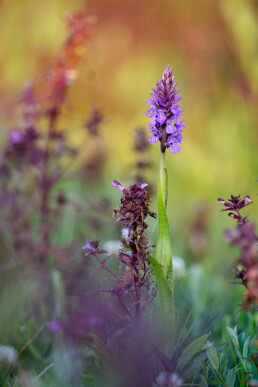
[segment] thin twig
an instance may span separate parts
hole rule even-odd
[[[116,275],[115,273],[114,273],[106,266],[105,261],[101,261],[101,259],[97,256],[99,255],[95,254],[94,255],[100,265],[100,267],[104,269],[108,272],[118,280],[119,279]]]

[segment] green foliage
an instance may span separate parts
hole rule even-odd
[[[228,373],[226,379],[226,383],[228,387],[234,387],[235,385],[236,377],[236,373],[235,369],[230,369]]]
[[[252,381],[258,381],[256,365],[254,363],[252,358],[255,351],[254,340],[249,336],[245,338],[246,334],[245,332],[237,333],[237,325],[233,329],[227,326],[227,330],[230,340],[230,344],[226,351],[219,354],[213,347],[208,350],[208,360],[207,364],[210,365],[208,373],[204,365],[204,376],[209,385],[215,385],[231,387],[237,386],[241,387],[247,385],[245,380]]]
[[[215,370],[218,370],[219,368],[219,358],[217,354],[217,352],[215,348],[209,348],[207,351],[208,359],[211,364]]]
[[[190,361],[202,351],[202,348],[207,341],[209,334],[206,334],[202,336],[193,341],[192,343],[187,346],[180,357],[178,361],[178,368],[181,372],[188,365]]]
[[[163,313],[164,316],[171,314],[173,310],[172,293],[164,274],[163,268],[162,267],[156,259],[149,252],[148,257],[153,269],[157,285],[159,304],[159,312]]]

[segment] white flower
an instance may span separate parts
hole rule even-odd
[[[176,257],[172,257],[173,271],[174,278],[181,278],[185,276],[186,274],[186,265],[184,259],[178,256],[174,256]]]
[[[103,249],[107,251],[109,255],[118,255],[120,248],[121,250],[122,245],[120,241],[118,240],[108,240],[110,241],[106,241],[103,245]]]
[[[16,350],[12,347],[10,346],[0,345],[0,363],[10,364],[14,362],[16,359],[17,354]]]

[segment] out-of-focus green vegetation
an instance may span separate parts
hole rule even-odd
[[[223,230],[232,225],[232,220],[220,213],[221,208],[215,203],[218,197],[228,198],[232,194],[250,195],[254,202],[247,210],[250,220],[258,220],[257,148],[258,52],[257,4],[250,0],[196,0],[192,1],[148,0],[137,1],[105,0],[45,0],[41,2],[30,0],[1,0],[0,5],[1,39],[0,52],[0,124],[2,129],[15,126],[19,117],[18,97],[25,81],[32,78],[41,84],[65,36],[65,29],[62,19],[66,12],[76,9],[85,9],[88,14],[97,16],[95,32],[87,49],[86,60],[80,69],[79,78],[71,88],[61,124],[68,132],[72,144],[79,145],[85,140],[84,150],[74,162],[73,168],[84,163],[95,150],[93,142],[81,137],[77,129],[83,125],[93,106],[98,106],[105,116],[103,128],[103,143],[107,153],[100,181],[95,183],[90,194],[108,197],[115,208],[120,198],[120,193],[111,187],[112,180],[117,179],[125,185],[132,183],[132,167],[136,156],[132,149],[134,128],[147,126],[148,118],[143,114],[147,109],[146,101],[152,88],[168,63],[173,66],[175,77],[181,92],[185,123],[181,153],[176,155],[167,154],[167,165],[169,181],[168,214],[172,236],[173,255],[178,255],[186,259],[188,277],[175,280],[176,305],[186,304],[181,311],[183,318],[190,309],[195,325],[193,331],[195,335],[201,334],[208,325],[207,304],[211,305],[212,313],[221,322],[213,330],[214,340],[221,340],[225,333],[221,327],[235,323],[242,329],[248,326],[249,332],[253,328],[244,313],[234,316],[237,303],[241,302],[243,289],[228,283],[232,276],[230,269],[236,253],[230,249],[224,239]],[[38,286],[29,275],[14,289],[11,283],[4,285],[6,294],[0,296],[0,323],[4,328],[2,337],[10,337],[18,330],[23,319],[23,302]],[[207,247],[199,261],[189,250],[189,237],[196,212],[204,206],[207,210],[206,231],[205,235]],[[70,216],[69,209],[54,237],[62,243],[73,240],[74,235],[83,234],[84,224],[76,224],[76,218]],[[155,186],[157,180],[159,157],[158,145],[152,145],[150,151],[154,166],[146,175],[154,183],[153,210],[157,209]],[[85,201],[83,183],[76,180],[63,185],[71,197],[83,205]],[[107,240],[118,238],[108,226],[89,236],[98,239]],[[156,232],[155,221],[150,221],[150,238],[155,244]],[[226,293],[227,299],[222,306],[221,301]],[[13,325],[7,323],[15,319]],[[0,141],[4,141],[1,132]]]

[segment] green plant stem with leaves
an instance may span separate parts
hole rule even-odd
[[[160,167],[160,175],[158,181],[158,237],[156,249],[156,259],[150,254],[148,256],[154,272],[157,284],[157,304],[154,313],[154,318],[157,321],[167,322],[161,327],[164,335],[164,343],[170,341],[173,329],[175,317],[174,308],[174,292],[173,281],[172,258],[172,251],[170,238],[169,227],[166,211],[167,195],[167,174],[165,164],[165,152],[161,146]]]
[[[168,283],[171,293],[172,304],[173,303],[174,293],[173,279],[172,256],[172,250],[170,237],[169,226],[168,220],[166,212],[168,192],[168,183],[167,172],[165,162],[165,152],[166,148],[161,144],[160,163],[160,171],[158,193],[158,219],[159,223],[158,232],[158,237],[156,253],[156,258],[163,267],[165,278]]]

